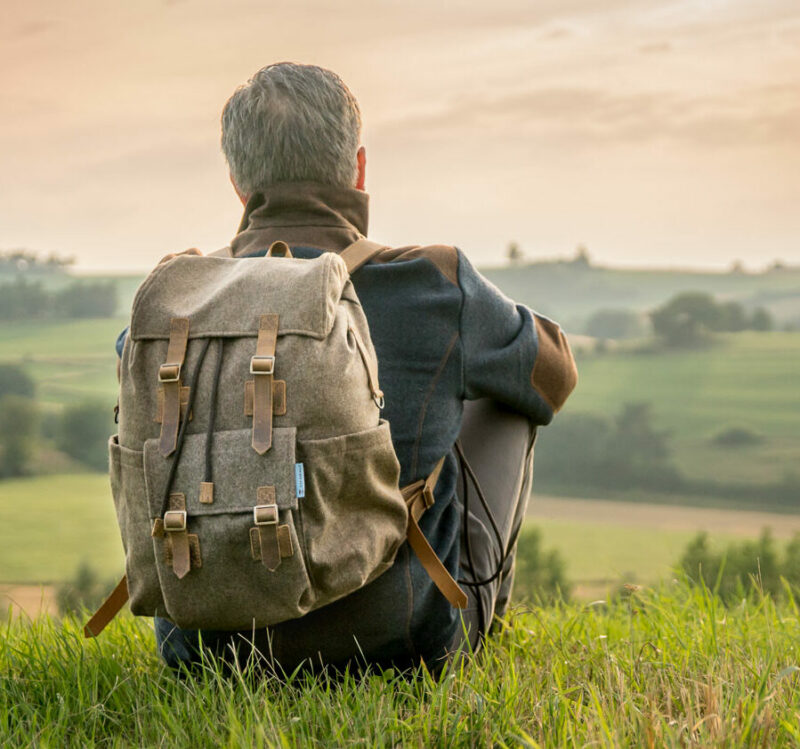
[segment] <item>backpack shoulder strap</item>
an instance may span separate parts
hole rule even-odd
[[[386,246],[369,240],[365,238],[362,238],[346,247],[339,255],[344,261],[350,274],[352,274],[379,254]]]

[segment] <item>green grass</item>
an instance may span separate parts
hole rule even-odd
[[[103,473],[47,476],[0,482],[0,582],[33,583],[61,581],[72,578],[79,563],[85,560],[105,579],[121,575],[123,568],[122,549],[108,479]]]
[[[122,318],[105,319],[17,322],[0,327],[0,363],[22,363],[37,382],[37,400],[48,406],[57,406],[89,399],[99,399],[109,403],[109,408],[113,408],[117,393],[115,342],[118,335],[128,322]]]
[[[149,623],[121,617],[98,640],[86,641],[73,621],[61,625],[49,619],[5,624],[0,637],[0,746],[387,746],[659,746],[796,746],[800,741],[800,612],[790,595],[780,605],[757,595],[728,611],[706,591],[679,584],[654,591],[642,590],[607,605],[559,605],[509,616],[504,629],[476,657],[457,660],[436,677],[423,668],[411,676],[387,671],[333,678],[294,673],[281,680],[238,671],[226,678],[216,663],[207,663],[199,673],[179,680],[156,660]]]

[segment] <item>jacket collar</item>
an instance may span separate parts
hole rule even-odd
[[[237,256],[246,255],[268,247],[274,241],[281,240],[296,246],[306,246],[338,252],[367,233],[369,196],[364,192],[353,188],[344,188],[313,182],[288,182],[273,185],[261,192],[255,193],[248,201],[237,234],[231,242],[232,255]]]

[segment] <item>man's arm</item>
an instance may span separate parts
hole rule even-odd
[[[566,337],[556,323],[511,300],[474,269],[463,253],[459,252],[458,281],[464,295],[460,328],[463,351],[464,394],[466,399],[490,398],[526,415],[539,425],[548,424],[577,384],[577,369]]]

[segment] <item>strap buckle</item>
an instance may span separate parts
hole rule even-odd
[[[257,526],[276,525],[278,522],[278,508],[277,504],[268,504],[266,505],[257,505],[253,507],[254,523]]]
[[[158,379],[160,383],[170,383],[179,381],[181,373],[182,365],[180,362],[172,363],[168,362],[168,363],[161,364],[159,368]]]
[[[255,355],[251,358],[250,367],[250,373],[254,375],[271,375],[274,373],[275,359],[275,355]]]
[[[163,526],[165,532],[178,532],[185,531],[187,527],[187,512],[184,510],[171,510],[164,513]]]

